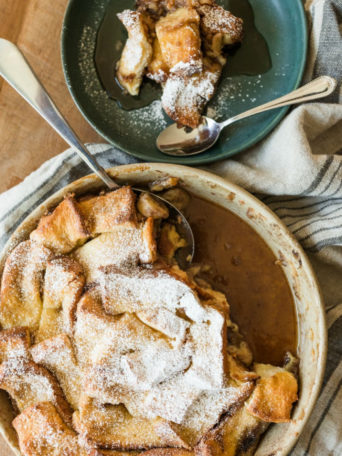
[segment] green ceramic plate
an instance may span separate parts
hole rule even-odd
[[[278,109],[246,119],[224,130],[219,140],[212,149],[202,154],[191,157],[171,157],[161,154],[155,146],[155,140],[159,133],[170,121],[162,111],[158,102],[140,109],[126,110],[119,107],[116,101],[108,97],[101,83],[95,66],[94,57],[98,30],[109,6],[116,2],[118,10],[133,7],[133,0],[70,0],[65,16],[62,33],[62,61],[67,84],[75,102],[84,116],[100,135],[110,142],[131,155],[147,161],[179,163],[193,165],[212,162],[237,154],[259,141],[277,125],[286,112],[286,108]],[[248,75],[232,75],[223,77],[214,98],[209,105],[209,113],[217,120],[221,120],[282,95],[294,89],[300,84],[306,59],[307,39],[306,19],[301,0],[250,0],[255,19],[255,25],[264,38],[268,46],[272,64],[270,69],[262,74]],[[113,16],[113,33],[120,36],[119,44],[125,41],[126,33],[118,20]]]

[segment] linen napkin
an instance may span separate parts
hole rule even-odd
[[[305,104],[293,109],[269,137],[251,149],[231,159],[211,165],[207,169],[222,176],[254,193],[268,205],[286,224],[306,250],[317,274],[325,299],[329,340],[327,367],[321,395],[303,433],[293,451],[294,456],[315,456],[328,455],[337,456],[342,454],[342,244],[342,105],[337,104],[341,101],[342,55],[342,0],[308,0],[306,5],[310,26],[310,47],[305,82],[324,73],[333,76],[339,81],[339,89],[322,103]],[[49,160],[17,186],[0,195],[0,250],[21,221],[38,205],[56,191],[72,181],[89,173],[89,169],[72,150],[68,150]],[[90,149],[104,168],[139,161],[108,145],[89,145]]]

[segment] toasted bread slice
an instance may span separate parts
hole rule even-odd
[[[100,289],[104,307],[107,312],[115,315],[124,312],[138,312],[147,309],[151,309],[162,307],[174,311],[179,308],[183,308],[187,317],[195,321],[205,318],[205,312],[197,296],[190,287],[167,272],[162,270],[150,270],[146,268],[134,268],[126,269],[113,266],[109,266],[100,268],[101,274],[99,275]]]
[[[173,377],[149,390],[144,396],[131,400],[129,396],[125,401],[127,408],[135,415],[155,417],[161,416],[168,421],[175,423],[181,423],[188,410],[201,393],[196,387],[186,388],[181,374]],[[181,433],[182,429],[178,429],[174,427],[175,432]]]
[[[136,224],[135,194],[131,188],[126,186],[99,196],[90,197],[79,201],[78,206],[82,215],[83,215],[87,229],[92,236],[103,233],[111,232],[116,230],[118,225],[125,225],[126,228],[130,226],[134,227]]]
[[[207,58],[210,58],[221,64],[222,66],[226,64],[227,58],[223,50],[224,46],[236,44],[241,41],[243,37],[243,21],[220,6],[213,4],[215,5],[202,4],[197,9],[201,17],[201,33],[203,37],[203,44],[204,52]]]
[[[200,23],[202,32],[207,40],[219,34],[222,34],[222,45],[231,45],[242,41],[243,35],[243,20],[235,16],[229,11],[218,5],[214,5],[202,4],[198,9],[201,19]]]
[[[171,73],[164,86],[162,98],[161,100],[163,108],[170,118],[179,124],[195,128],[200,124],[201,118],[201,113],[204,107],[213,96],[215,92],[215,89],[220,77],[222,67],[218,64],[213,64],[209,66],[205,66],[201,72],[190,75],[182,73]]]
[[[48,262],[45,275],[43,307],[39,328],[35,338],[36,343],[64,332],[70,335],[72,334],[75,317],[76,306],[82,294],[85,281],[83,270],[79,263],[73,259],[68,257],[63,256],[55,259]]]
[[[161,340],[157,343],[151,344],[149,348],[145,347],[129,353],[129,345],[128,343],[127,353],[117,353],[115,344],[111,345],[114,352],[99,361],[96,360],[87,371],[84,390],[93,396],[103,401],[114,404],[122,402],[124,404],[131,391],[135,391],[143,397],[145,391],[149,391],[150,388],[165,381],[170,377],[190,367],[191,357],[184,355],[184,350],[171,349],[165,341]],[[153,365],[153,360],[158,362]]]
[[[80,403],[80,410],[73,413],[73,424],[78,433],[92,445],[106,448],[132,450],[157,447],[180,446],[184,444],[180,438],[170,429],[166,425],[165,421],[160,419],[152,420],[132,416],[123,405],[117,405],[101,404],[89,397],[83,396]]]
[[[32,358],[37,364],[41,364],[54,374],[58,380],[68,401],[74,409],[78,409],[79,398],[81,387],[81,371],[77,363],[72,345],[69,337],[65,334],[61,334],[50,339],[47,339],[40,343],[33,346],[31,349]]]
[[[154,221],[153,217],[148,217],[143,224],[141,237],[142,239],[142,247],[140,255],[139,253],[139,258],[141,263],[152,263],[156,261],[157,255],[157,247],[155,238]]]
[[[171,376],[186,369],[190,363],[190,356],[186,353],[186,348],[172,347],[163,335],[144,324],[132,314],[124,314],[116,323],[115,328],[113,327],[111,335],[106,335],[98,344],[92,354],[87,373],[85,377],[84,388],[87,393],[103,402],[108,402],[114,404],[124,402],[129,391],[143,392],[162,382]]]
[[[197,456],[252,456],[255,452],[257,446],[261,436],[266,430],[269,425],[269,421],[270,413],[266,415],[267,420],[262,419],[257,415],[261,415],[264,419],[265,408],[260,400],[259,404],[255,401],[254,405],[259,407],[258,413],[250,413],[245,404],[232,407],[220,422],[218,426],[216,426],[203,437],[195,449]],[[289,354],[288,357],[290,362],[285,365],[284,369],[268,365],[260,364],[255,364],[256,375],[262,378],[271,379],[274,375],[278,375],[296,366],[297,362],[296,358]],[[259,391],[256,395],[252,394],[251,400],[262,398],[262,392],[266,390],[263,387],[263,391]],[[266,393],[272,394],[276,394],[275,403],[279,398],[279,392],[269,388]],[[282,405],[277,403],[274,411],[279,417],[279,408]],[[290,380],[291,385],[294,380]],[[274,406],[274,401],[270,403]],[[269,410],[267,405],[266,411]],[[257,386],[254,391],[259,387]]]
[[[195,9],[191,8],[180,8],[175,11],[166,15],[159,20],[156,25],[156,33],[159,43],[163,60],[171,71],[175,71],[179,67],[183,72],[185,69],[188,75],[201,71],[202,67],[201,41],[199,28],[200,18]]]
[[[54,252],[60,254],[65,254],[82,244],[88,239],[89,233],[86,228],[84,220],[80,212],[79,207],[76,201],[72,196],[68,196],[57,206],[51,214],[41,218],[37,228],[30,234],[30,239],[49,248]]]
[[[298,384],[294,375],[283,368],[265,364],[260,364],[256,363],[254,367],[256,372],[260,376],[255,389],[251,397],[246,406],[249,413],[262,420],[268,422],[273,422],[277,423],[290,421],[292,407],[294,402],[298,401],[297,391],[298,393]]]
[[[246,409],[244,405],[237,407],[232,407],[217,426],[216,426],[206,434],[195,448],[195,454],[199,456],[253,456],[257,446],[261,435],[267,429],[268,424],[251,415]]]
[[[27,407],[24,411],[13,420],[13,425],[18,434],[20,450],[24,456],[86,456],[87,453],[79,447],[76,433],[65,424],[52,402],[41,402],[40,403]]]
[[[118,65],[117,76],[120,83],[125,90],[131,95],[138,95],[144,72],[151,60],[152,56],[152,48],[150,41],[147,25],[144,20],[144,16],[140,12],[128,10],[124,10],[119,14],[117,16],[126,28],[128,33],[128,37],[119,62]]]
[[[74,341],[76,348],[78,362],[83,366],[88,363],[93,350],[100,342],[105,337],[110,337],[113,332],[116,333],[116,326],[121,316],[116,317],[106,313],[102,305],[100,296],[96,287],[94,287],[86,292],[82,297],[77,306],[75,327],[74,332]]]
[[[5,361],[15,358],[29,358],[30,354],[29,349],[31,343],[30,334],[28,329],[23,327],[16,327],[18,328],[9,329],[0,331],[0,364]]]
[[[195,384],[205,390],[213,390],[224,388],[228,377],[227,348],[226,325],[226,314],[210,306],[205,306],[207,320],[191,325],[189,332],[189,336],[194,342],[194,348],[192,358],[192,364],[190,369],[188,369],[184,376],[189,385]]]
[[[157,37],[153,41],[153,52],[150,64],[149,62],[146,76],[151,79],[158,83],[164,83],[168,77],[169,69],[168,65],[164,61],[160,46],[159,41]]]
[[[5,328],[24,326],[28,328],[34,332],[38,327],[42,309],[42,301],[41,292],[43,279],[43,275],[47,262],[52,256],[52,252],[43,246],[29,240],[21,243],[15,248],[7,258],[4,269],[1,286],[0,321],[1,325]]]
[[[99,267],[113,264],[119,267],[126,266],[135,266],[139,263],[153,263],[156,259],[156,244],[154,236],[154,222],[152,218],[148,218],[145,222],[140,223],[135,226],[123,226],[119,225],[109,233],[104,233],[87,243],[75,251],[75,257],[83,267],[85,271],[88,284],[89,283],[96,281],[99,275]]]
[[[172,424],[174,430],[188,443],[190,447],[194,447],[204,435],[218,423],[222,415],[234,407],[237,408],[250,396],[254,388],[254,383],[250,382],[246,382],[239,385],[232,385],[220,390],[203,392],[189,408],[183,419],[181,424]]]
[[[38,403],[47,401],[53,403],[65,422],[70,424],[71,418],[71,409],[64,397],[63,392],[54,376],[46,369],[29,360],[19,358],[3,362],[0,366],[0,389],[6,390],[15,402],[19,410],[22,411],[27,407],[34,405]]]

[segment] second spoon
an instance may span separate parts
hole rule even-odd
[[[156,144],[159,150],[166,155],[175,156],[188,156],[200,154],[214,145],[218,139],[221,132],[224,128],[242,119],[273,109],[308,101],[325,97],[332,93],[336,87],[336,80],[328,76],[322,76],[315,79],[309,83],[281,97],[232,117],[220,123],[208,117],[204,117],[199,127],[191,130],[186,127],[179,128],[177,124],[172,124],[160,133],[157,139]]]

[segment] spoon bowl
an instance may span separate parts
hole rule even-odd
[[[208,117],[203,117],[200,126],[195,129],[190,129],[187,127],[180,127],[176,124],[173,124],[161,132],[157,139],[157,146],[160,151],[168,155],[178,156],[189,155],[194,155],[202,152],[213,146],[219,137],[221,126],[214,120]]]

